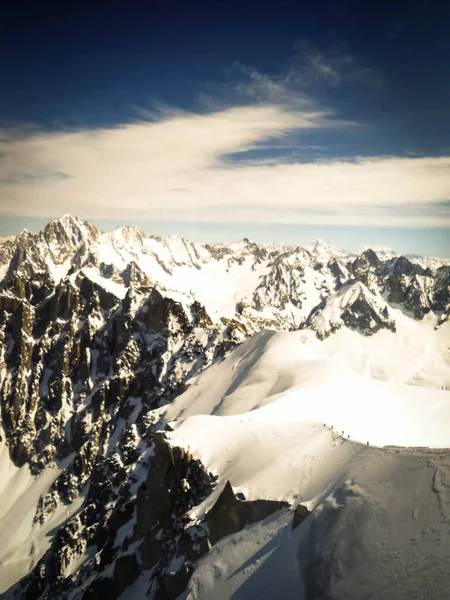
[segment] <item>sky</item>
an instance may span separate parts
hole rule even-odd
[[[259,241],[303,243],[319,237],[341,246],[384,245],[401,251],[449,257],[450,245],[450,3],[413,0],[365,3],[352,1],[222,0],[121,2],[117,0],[68,3],[19,1],[3,6],[0,27],[0,70],[3,79],[0,100],[0,236],[42,228],[48,220],[70,213],[108,230],[123,224],[135,224],[156,235],[174,233],[198,241],[229,241],[246,237]]]

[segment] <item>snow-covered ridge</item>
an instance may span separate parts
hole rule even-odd
[[[106,264],[114,264],[119,268],[123,261],[129,262],[132,256],[143,254],[154,254],[167,266],[174,265],[193,264],[198,266],[221,253],[236,258],[251,253],[251,248],[262,249],[269,253],[295,252],[296,246],[280,244],[256,244],[246,239],[229,245],[219,244],[196,244],[174,235],[163,237],[147,236],[142,229],[131,226],[119,227],[111,233],[101,233],[92,225],[70,215],[65,215],[60,219],[49,223],[42,234],[34,234],[26,230],[17,236],[0,237],[0,245],[9,242],[19,244],[28,239],[40,241],[45,240],[48,246],[57,246],[63,241],[75,247],[84,243],[90,244],[95,253],[100,253],[100,261]],[[326,263],[332,258],[347,259],[358,256],[370,246],[363,246],[357,251],[338,248],[321,239],[305,244],[304,248],[318,260]],[[422,266],[426,265],[434,268],[450,264],[450,259],[430,258],[417,255],[405,255],[411,260]],[[371,246],[377,253],[380,259],[385,260],[399,256],[400,254],[388,248]],[[57,252],[53,259],[58,262]],[[122,258],[121,252],[126,253]]]
[[[447,425],[450,421],[450,391],[433,390],[401,384],[378,382],[364,375],[357,375],[334,359],[325,357],[303,342],[300,332],[262,332],[237,349],[220,364],[215,365],[192,381],[190,388],[167,408],[164,418],[173,426],[182,421],[175,431],[182,433],[189,429],[188,420],[199,415],[210,415],[214,417],[240,417],[227,425],[232,429],[240,423],[272,423],[313,422],[326,425],[364,444],[368,441],[375,445],[450,447],[450,434]],[[205,452],[213,452],[213,426],[216,421],[212,418],[209,426],[204,421],[197,433],[191,432],[188,437],[193,444],[199,444],[204,434],[208,439],[204,444]],[[180,443],[177,433],[170,436]]]
[[[444,375],[450,360],[443,354],[450,312],[450,267],[445,266],[446,260],[424,259],[414,262],[383,249],[366,249],[359,255],[334,248],[321,239],[302,248],[257,244],[247,239],[228,246],[217,244],[196,244],[175,236],[164,238],[149,236],[137,227],[120,227],[111,233],[101,233],[91,224],[67,215],[58,221],[50,222],[40,235],[24,231],[13,243],[7,242],[4,254],[0,253],[1,273],[6,294],[25,281],[36,289],[48,288],[47,294],[56,286],[66,287],[66,280],[80,286],[85,277],[102,293],[110,296],[109,304],[124,300],[128,290],[134,290],[140,303],[155,289],[164,297],[179,304],[189,320],[192,306],[197,303],[203,307],[212,323],[221,328],[225,320],[232,322],[236,342],[263,328],[302,329],[324,340],[323,350],[327,352],[336,345],[332,339],[348,337],[342,330],[360,333],[351,344],[340,344],[344,354],[355,364],[354,352],[347,349],[362,346],[359,340],[371,335],[383,340],[397,330],[396,340],[403,340],[405,354],[409,356],[411,347],[417,357],[428,356],[418,371],[410,370],[406,382],[442,386],[450,385],[449,377]],[[390,378],[393,374],[369,366],[380,362],[374,361],[365,342],[363,367],[377,377]],[[434,349],[427,355],[420,351],[420,339],[424,333]],[[428,336],[429,330],[443,328],[439,334]],[[95,319],[94,327],[104,321],[100,313]],[[382,346],[387,351],[390,342],[383,341]]]
[[[224,539],[198,562],[183,598],[205,599],[240,597],[318,598],[323,597],[358,599],[392,586],[393,594],[389,598],[408,598],[417,585],[428,587],[433,598],[445,599],[445,588],[427,568],[409,577],[403,590],[396,587],[404,565],[429,564],[433,543],[426,531],[432,517],[440,540],[446,536],[446,521],[450,515],[447,505],[440,511],[437,503],[447,496],[450,437],[450,392],[379,382],[364,376],[356,376],[333,359],[325,359],[303,342],[300,333],[262,332],[192,381],[191,387],[165,410],[164,420],[170,424],[169,442],[199,458],[218,478],[217,491],[189,513],[192,519],[201,519],[214,505],[227,481],[248,500],[276,500],[306,507],[312,512],[295,532],[288,511],[280,511],[276,516]],[[445,578],[445,560],[448,543],[434,556],[440,577]],[[442,448],[441,454],[418,450],[400,450],[399,446],[422,446]],[[417,553],[410,537],[419,536],[425,553]],[[348,553],[353,545],[363,550],[349,562]],[[402,554],[402,565],[392,564],[391,552]],[[394,450],[375,448],[379,445],[396,446]],[[329,577],[320,579],[325,564]],[[419,535],[418,522],[423,526]]]
[[[212,319],[216,321],[223,317],[230,318],[235,314],[237,305],[242,301],[248,308],[263,311],[266,317],[288,319],[297,327],[307,318],[311,310],[334,289],[336,272],[327,268],[331,263],[348,279],[347,265],[355,260],[358,254],[335,248],[320,239],[302,248],[272,245],[255,244],[247,239],[229,246],[221,245],[196,244],[175,236],[164,238],[148,237],[143,230],[135,227],[120,227],[111,233],[101,233],[92,225],[66,214],[61,220],[50,222],[41,234],[35,234],[25,231],[12,242],[8,242],[0,253],[0,278],[8,278],[8,269],[29,275],[40,273],[42,277],[48,276],[55,286],[73,271],[83,268],[97,269],[99,278],[112,280],[113,284],[107,287],[111,291],[115,283],[130,286],[130,269],[143,285],[150,286],[158,285],[161,291],[180,294],[187,304],[196,300],[204,305]],[[422,258],[416,263],[431,268],[434,272],[449,261]],[[384,262],[395,255],[384,249],[378,258]]]

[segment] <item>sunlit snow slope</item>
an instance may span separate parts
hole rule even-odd
[[[285,428],[287,423],[321,423],[358,441],[378,445],[450,447],[450,392],[413,386],[376,381],[368,377],[356,375],[338,362],[320,355],[300,340],[301,333],[265,331],[244,344],[219,364],[215,365],[202,375],[191,381],[190,389],[176,400],[166,411],[167,420],[191,418],[178,427],[177,432],[199,445],[205,436],[204,445],[209,451],[220,439],[219,431],[212,433],[215,428],[223,431],[231,427],[237,439],[240,424],[250,427],[271,423],[275,428],[279,422]],[[227,415],[230,419],[216,419]]]
[[[167,409],[164,416],[174,430],[167,435],[174,446],[186,447],[220,478],[216,492],[191,513],[198,518],[213,505],[226,481],[230,481],[235,491],[243,493],[247,499],[275,499],[304,504],[314,512],[297,530],[291,530],[292,513],[284,510],[221,541],[198,564],[183,598],[195,599],[234,598],[352,598],[357,599],[444,598],[450,581],[447,567],[450,556],[450,452],[450,392],[378,381],[351,373],[337,361],[318,355],[309,345],[302,343],[300,334],[265,331],[254,337],[191,382],[190,388]],[[421,449],[417,446],[437,447],[442,450]]]

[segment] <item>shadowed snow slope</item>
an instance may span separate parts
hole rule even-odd
[[[286,600],[426,600],[448,600],[450,547],[449,525],[450,519],[450,452],[379,449],[336,440],[338,453],[345,445],[349,460],[339,464],[334,478],[312,505],[313,513],[298,527],[292,530],[292,511],[282,510],[265,520],[221,540],[197,564],[187,590],[178,600],[252,599],[267,600],[280,597]],[[310,474],[314,480],[317,474],[313,468]]]

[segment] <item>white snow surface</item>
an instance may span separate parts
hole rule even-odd
[[[317,352],[326,357],[330,357],[355,373],[362,374],[384,381],[439,388],[450,390],[450,322],[446,322],[436,330],[436,317],[430,313],[420,321],[408,317],[401,310],[388,306],[389,314],[396,322],[396,333],[384,328],[371,336],[365,336],[344,326],[322,341],[318,340],[314,331],[306,329],[299,333],[301,341],[308,344]]]
[[[202,445],[209,454],[215,455],[214,445],[222,443],[219,431],[212,433],[215,428],[233,429],[235,441],[239,438],[240,424],[250,428],[280,423],[285,427],[287,423],[325,423],[363,443],[369,442],[375,445],[450,447],[450,392],[396,383],[377,381],[367,376],[355,374],[339,361],[322,356],[309,345],[301,342],[301,333],[264,331],[247,341],[222,362],[212,367],[192,381],[190,388],[167,408],[165,418],[169,421],[182,420],[176,430],[186,444]],[[228,417],[232,422],[225,426],[225,420],[215,417]]]
[[[319,355],[312,345],[302,341],[301,333],[262,332],[193,380],[191,387],[162,414],[174,430],[166,435],[173,445],[186,448],[218,477],[217,488],[202,504],[191,510],[191,519],[199,518],[212,507],[227,481],[248,500],[269,499],[285,500],[292,506],[302,503],[313,512],[299,528],[292,530],[292,512],[288,508],[219,541],[195,566],[194,574],[180,600],[308,598],[395,600],[410,598],[448,599],[450,546],[448,527],[450,520],[450,392],[398,383],[382,382],[352,372],[339,361]],[[429,446],[424,449],[403,446]]]
[[[194,244],[173,235],[163,239],[145,238],[143,233],[132,235],[135,228],[121,228],[110,234],[104,234],[94,248],[100,262],[113,265],[120,270],[133,261],[147,274],[151,281],[157,282],[166,293],[181,293],[192,302],[196,299],[205,306],[210,317],[217,320],[221,317],[232,317],[235,313],[236,303],[256,288],[260,278],[266,271],[266,264],[255,265],[250,256],[239,263],[235,262],[228,264],[229,256],[218,260],[212,257],[209,251],[201,244]]]
[[[276,598],[303,600],[309,599],[350,600],[447,600],[450,581],[449,563],[450,545],[448,526],[450,511],[448,485],[450,481],[450,453],[388,450],[360,446],[352,442],[340,442],[336,439],[334,443],[337,458],[334,462],[334,474],[327,479],[319,472],[323,487],[320,495],[308,504],[313,513],[296,529],[292,529],[292,512],[288,509],[282,509],[265,520],[221,540],[197,563],[188,587],[178,600],[250,599],[269,600]],[[316,471],[311,469],[311,479],[316,480]]]

